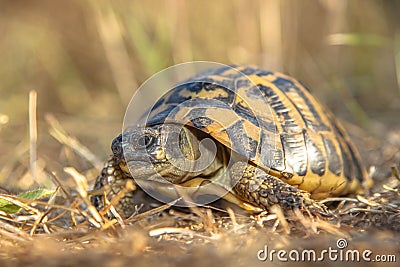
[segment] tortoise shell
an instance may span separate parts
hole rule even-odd
[[[247,157],[249,161],[289,184],[311,193],[312,197],[318,199],[329,196],[345,194],[358,188],[365,175],[358,152],[351,142],[344,128],[324,106],[310,94],[308,89],[295,79],[278,72],[273,72],[247,66],[236,66],[234,67],[222,67],[204,72],[181,83],[162,97],[149,111],[146,120],[147,126],[168,122],[187,124],[205,132],[227,147]]]

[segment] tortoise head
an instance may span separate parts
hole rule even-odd
[[[119,164],[124,173],[130,177],[146,180],[151,180],[161,182],[181,183],[188,180],[204,171],[204,168],[199,168],[200,163],[205,164],[202,158],[213,159],[210,155],[213,151],[203,150],[200,143],[204,138],[205,134],[200,131],[185,126],[173,124],[165,124],[142,128],[136,128],[128,130],[121,134],[112,141],[112,149],[114,158]]]

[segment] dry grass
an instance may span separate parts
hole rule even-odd
[[[45,200],[29,200],[8,194],[0,194],[0,199],[8,201],[23,209],[10,215],[0,211],[0,262],[7,266],[19,265],[42,266],[74,266],[78,265],[93,266],[124,266],[134,261],[137,265],[150,266],[155,264],[163,266],[180,265],[184,266],[190,263],[194,266],[236,264],[246,265],[260,263],[255,254],[266,245],[275,249],[322,249],[336,246],[336,241],[340,238],[345,238],[353,249],[371,249],[375,254],[398,255],[399,240],[392,235],[400,231],[400,200],[398,171],[396,167],[392,168],[392,177],[383,180],[382,185],[376,185],[372,194],[353,198],[340,198],[324,200],[325,204],[336,203],[331,215],[304,214],[299,211],[284,214],[277,206],[269,212],[256,215],[248,214],[221,201],[215,205],[188,209],[177,209],[172,207],[173,203],[163,205],[156,203],[139,191],[138,211],[131,218],[123,219],[112,207],[127,190],[140,190],[133,185],[128,185],[104,210],[98,211],[90,203],[90,192],[86,176],[80,173],[74,167],[65,167],[63,171],[71,176],[73,183],[68,185],[58,178],[56,174],[45,169],[38,175],[48,175],[57,187],[54,193]],[[48,119],[52,135],[83,161],[88,161],[96,165],[93,154],[74,137],[65,132],[51,115]],[[106,212],[111,212],[115,218],[110,220]]]
[[[16,214],[0,214],[0,266],[112,266],[149,265],[172,266],[237,265],[250,266],[260,264],[255,255],[265,244],[274,249],[335,247],[337,238],[347,238],[350,248],[371,249],[377,253],[399,255],[399,182],[396,170],[390,170],[400,162],[400,135],[398,119],[400,108],[399,82],[400,72],[397,2],[389,1],[356,0],[352,1],[222,1],[218,3],[174,0],[158,1],[69,1],[62,4],[44,0],[3,2],[0,11],[0,32],[7,37],[0,40],[2,53],[0,68],[0,198],[24,208]],[[108,155],[111,140],[120,131],[123,114],[134,89],[152,74],[170,65],[190,60],[208,60],[227,63],[260,65],[268,69],[285,71],[301,80],[341,118],[351,122],[346,124],[361,152],[375,185],[370,195],[334,200],[334,217],[307,216],[299,213],[284,215],[277,210],[269,214],[248,215],[222,202],[214,206],[185,210],[155,203],[143,196],[144,206],[138,205],[138,214],[126,220],[117,217],[113,221],[95,210],[89,202],[90,189]],[[17,193],[38,188],[52,189],[56,192],[46,199],[30,201],[16,197]],[[328,262],[323,265],[341,265],[340,262]]]

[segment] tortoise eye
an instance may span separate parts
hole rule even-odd
[[[136,143],[137,147],[140,148],[149,148],[154,142],[154,137],[148,134],[145,134],[137,138]]]

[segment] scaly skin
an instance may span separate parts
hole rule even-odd
[[[110,200],[114,198],[119,192],[125,188],[125,185],[128,180],[129,179],[133,180],[122,171],[118,163],[118,161],[111,157],[105,164],[100,175],[96,180],[94,190],[106,189],[107,198]],[[125,194],[120,200],[116,208],[118,212],[126,218],[129,217],[134,213],[136,205],[140,204],[135,201],[135,191],[130,191]],[[100,210],[104,208],[105,202],[103,195],[96,195],[91,198],[92,203],[95,207]]]

